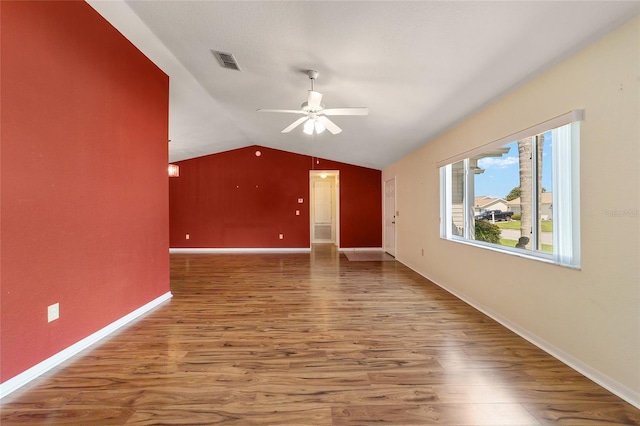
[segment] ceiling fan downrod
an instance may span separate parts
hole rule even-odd
[[[307,73],[308,76],[311,81],[311,91],[314,91],[314,84],[315,80],[319,75],[318,71],[314,70],[308,70]]]

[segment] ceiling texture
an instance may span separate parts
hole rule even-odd
[[[87,1],[170,77],[169,161],[177,161],[253,145],[257,145],[379,169],[383,169],[433,139],[473,113],[640,14],[639,1],[267,1]],[[328,132],[312,136],[304,134],[301,126],[287,134],[280,133],[299,115],[255,112],[258,108],[297,109],[306,99],[311,82],[304,71],[311,69],[320,71],[314,89],[323,94],[324,107],[369,107],[369,116],[335,116],[330,118],[344,130],[336,136]],[[223,69],[211,50],[233,53],[242,71]]]

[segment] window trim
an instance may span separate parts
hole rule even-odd
[[[438,162],[440,181],[440,237],[447,240],[489,249],[526,258],[538,260],[576,269],[580,269],[581,258],[580,237],[580,123],[584,118],[584,110],[575,110],[508,136]],[[469,209],[473,209],[473,201],[467,194],[470,187],[469,180],[474,178],[469,172],[469,159],[479,155],[490,149],[544,133],[549,131],[553,132],[553,142],[563,140],[567,143],[553,143],[553,200],[554,212],[553,253],[547,253],[540,250],[524,250],[470,239],[471,231],[470,223],[474,215],[469,213]],[[452,195],[452,165],[463,160],[464,177],[463,182],[464,190],[463,205],[464,217],[463,232],[461,236],[453,234]],[[533,192],[533,206],[537,206],[536,197],[538,196],[535,186],[537,182],[535,166],[532,178]],[[537,233],[535,228],[538,224],[534,222],[533,243],[537,248]],[[532,161],[536,164],[537,149],[532,149]],[[538,138],[533,138],[534,147]]]
[[[584,110],[580,109],[576,109],[561,115],[545,121],[518,132],[514,133],[480,146],[445,159],[436,162],[436,167],[440,168],[449,164],[452,164],[467,158],[471,158],[484,152],[489,149],[501,146],[529,137],[540,134],[555,128],[561,127],[570,123],[579,122],[584,120]]]

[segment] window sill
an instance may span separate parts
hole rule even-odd
[[[535,253],[530,252],[519,249],[473,240],[470,240],[455,236],[449,238],[441,237],[442,240],[449,241],[475,247],[477,247],[500,253],[537,261],[553,265],[567,268],[575,270],[581,270],[580,266],[564,264],[556,262],[551,254]]]

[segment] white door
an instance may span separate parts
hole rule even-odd
[[[384,248],[386,252],[395,257],[396,253],[396,204],[395,193],[396,187],[395,182],[395,178],[385,181],[385,213],[384,218],[385,224],[384,228],[385,232],[384,244]]]

